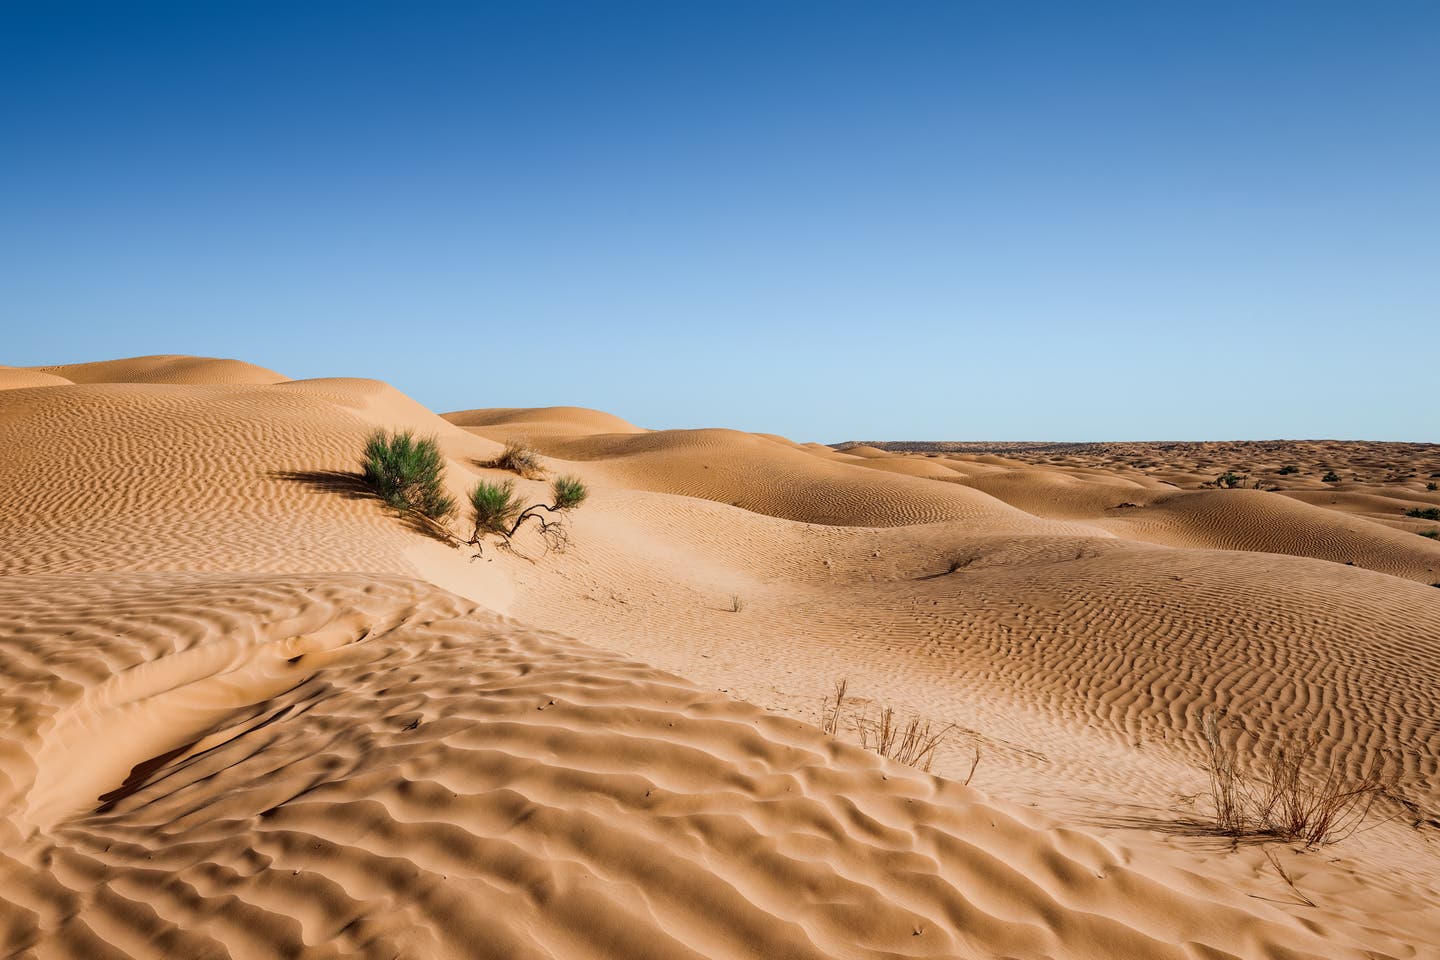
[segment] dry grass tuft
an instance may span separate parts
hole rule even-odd
[[[848,678],[843,678],[835,682],[834,701],[832,705],[829,697],[823,698],[821,715],[822,719],[821,728],[826,734],[833,736],[837,735],[848,686]]]
[[[867,706],[852,720],[862,748],[927,772],[931,771],[936,751],[956,730],[955,724],[939,725],[916,714],[902,719],[893,707],[883,706],[872,716]],[[840,732],[847,702],[848,680],[843,678],[835,682],[834,695],[822,698],[821,729],[828,734],[836,737]],[[974,759],[964,783],[969,784],[979,763],[981,753],[978,743],[974,749]]]
[[[887,706],[880,709],[876,717],[862,716],[857,723],[862,747],[886,757],[928,772],[933,762],[934,751],[953,729],[953,723],[936,729],[929,720],[913,715],[903,723],[897,720],[895,709]]]

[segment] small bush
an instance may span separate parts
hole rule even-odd
[[[1430,507],[1426,508],[1413,508],[1405,512],[1405,516],[1415,518],[1433,520],[1440,520],[1440,507]]]
[[[553,505],[551,509],[559,511],[564,511],[577,508],[584,502],[588,495],[588,491],[583,482],[573,476],[561,476],[552,483]]]
[[[1298,467],[1294,465],[1287,465],[1282,467],[1277,471],[1279,475],[1284,476],[1297,474],[1300,472]]]
[[[731,598],[730,612],[735,613],[739,613],[743,611],[745,607],[744,600],[737,594],[733,594]]]
[[[475,530],[475,539],[484,533],[506,535],[522,508],[515,491],[513,480],[506,480],[500,483],[481,481],[470,491],[469,498]]]
[[[503,451],[488,466],[513,472],[526,479],[542,479],[545,475],[545,470],[538,453],[524,441],[516,438],[511,438],[506,441]]]
[[[1238,487],[1243,483],[1244,477],[1236,473],[1228,471],[1217,478],[1215,482],[1216,486],[1222,488],[1234,488]]]
[[[444,458],[434,437],[417,438],[409,431],[388,432],[378,429],[367,440],[362,457],[362,473],[364,481],[385,503],[398,510],[417,513],[431,520],[440,521],[452,515],[456,506],[455,501],[444,492]]]
[[[1422,531],[1418,532],[1420,536],[1432,539],[1440,540],[1440,529],[1431,529],[1433,530]]]
[[[1436,482],[1432,481],[1426,483],[1425,490],[1432,492],[1437,491],[1440,487]]]
[[[1329,483],[1337,483],[1341,481],[1341,477],[1333,471],[1327,471],[1327,473],[1322,476],[1322,482]]]

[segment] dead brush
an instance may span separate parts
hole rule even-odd
[[[1312,733],[1275,743],[1263,761],[1260,776],[1247,776],[1242,772],[1237,747],[1224,714],[1207,710],[1202,718],[1202,735],[1216,827],[1220,832],[1233,837],[1272,838],[1318,846],[1345,839],[1359,829],[1380,799],[1392,793],[1395,780],[1391,758],[1382,752],[1371,755],[1355,775],[1346,774],[1338,755],[1322,766],[1317,760],[1321,744],[1318,734]],[[1317,776],[1306,774],[1317,767],[1323,771]]]
[[[1340,769],[1340,760],[1333,757],[1318,779],[1305,777],[1304,770],[1318,753],[1319,736],[1310,735],[1276,747],[1268,762],[1269,784],[1265,795],[1267,808],[1262,811],[1262,822],[1284,838],[1301,841],[1310,846],[1317,846],[1343,839],[1354,833],[1369,815],[1376,801],[1388,793],[1393,784],[1388,756],[1374,754],[1353,778]]]
[[[515,473],[525,479],[544,479],[546,472],[538,452],[524,440],[519,438],[508,438],[500,454],[486,464],[490,468],[506,470]]]

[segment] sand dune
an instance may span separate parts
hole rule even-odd
[[[1202,889],[1171,869],[1127,863],[1122,851],[828,739],[811,726],[779,718],[612,655],[467,608],[450,596],[412,582],[376,578],[280,579],[184,576],[0,580],[4,669],[25,684],[6,698],[10,712],[51,717],[32,737],[6,737],[5,754],[18,773],[7,804],[4,944],[68,954],[461,956],[496,957],[1169,956],[1265,949],[1291,956],[1362,956],[1356,945],[1222,890]],[[87,635],[61,634],[81,619]]]
[[[288,379],[273,371],[238,360],[172,355],[155,355],[117,360],[38,367],[31,369],[65,378],[74,383],[255,384],[275,383]]]
[[[72,382],[63,377],[33,369],[25,368],[11,367],[0,365],[0,390],[43,386],[64,385]]]
[[[1281,492],[1198,488],[1236,447],[944,450],[934,457],[826,448],[729,430],[649,431],[585,408],[476,410],[440,417],[378,380],[291,380],[232,361],[166,357],[70,366],[0,393],[0,774],[0,954],[21,956],[708,957],[1440,957],[1440,690],[1440,594],[1433,543],[1410,530],[1400,505],[1440,501],[1424,488],[1425,451],[1412,464],[1371,446],[1266,447],[1267,464],[1335,462],[1346,484],[1287,474]],[[564,554],[543,554],[534,538],[478,558],[414,531],[355,485],[358,446],[377,425],[437,435],[460,494],[510,436],[528,436],[552,471],[576,472],[593,488]],[[1402,769],[1396,795],[1364,833],[1315,853],[1273,844],[1239,847],[1206,836],[1198,725],[1212,708],[1248,727],[1251,756],[1284,731],[1317,734],[1317,762],[1351,770],[1385,753]],[[816,730],[821,695],[848,676],[859,712],[888,704],[956,725],[934,770],[963,779],[978,745],[977,791],[860,751],[852,712],[834,739]]]
[[[513,436],[582,436],[612,434],[638,434],[646,431],[620,418],[604,412],[585,408],[560,406],[544,408],[503,408],[470,410],[446,414],[446,420],[501,442]]]
[[[872,469],[962,483],[1033,515],[1052,519],[1092,522],[1095,529],[1133,540],[1183,547],[1289,554],[1354,565],[1430,584],[1440,580],[1440,542],[1414,535],[1437,524],[1404,516],[1407,508],[1429,506],[1434,492],[1411,492],[1407,486],[1380,494],[1325,487],[1323,491],[1294,490],[1216,489],[1177,490],[1174,483],[1136,470],[1112,471],[1089,467],[1016,465],[992,456],[976,457],[974,465],[953,459],[898,455],[877,449],[873,450],[864,464]]]
[[[538,450],[557,460],[590,464],[589,476],[626,488],[696,497],[731,504],[752,512],[808,523],[853,526],[893,526],[961,519],[1034,525],[1034,519],[1011,509],[987,495],[955,486],[946,486],[906,476],[882,477],[858,465],[825,462],[789,443],[732,430],[706,429],[532,438]]]

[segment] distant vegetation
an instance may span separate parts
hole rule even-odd
[[[1433,529],[1425,531],[1420,531],[1419,535],[1427,538],[1440,540],[1440,529]]]
[[[1277,470],[1278,474],[1284,476],[1297,474],[1300,472],[1298,467],[1294,465],[1286,465]]]
[[[1202,718],[1202,733],[1215,825],[1221,832],[1234,837],[1269,837],[1316,846],[1343,840],[1360,828],[1375,804],[1393,787],[1390,758],[1376,753],[1353,778],[1343,774],[1338,757],[1325,766],[1318,763],[1319,734],[1311,733],[1274,744],[1263,762],[1263,774],[1255,778],[1243,774],[1235,735],[1249,732],[1242,728],[1231,730],[1223,714],[1207,711]]]
[[[1322,476],[1322,482],[1329,483],[1337,483],[1341,481],[1341,477],[1332,470]]]
[[[1405,516],[1413,518],[1436,520],[1440,520],[1440,507],[1430,507],[1426,508],[1413,508],[1405,512]]]
[[[588,497],[588,489],[578,478],[563,475],[551,483],[552,502],[523,505],[511,479],[499,484],[480,480],[468,495],[472,530],[468,539],[457,536],[447,524],[457,513],[456,501],[444,492],[444,458],[434,437],[416,438],[410,431],[387,432],[379,429],[368,438],[362,456],[362,477],[366,485],[384,502],[412,520],[418,526],[448,542],[480,548],[488,537],[495,537],[508,545],[528,520],[536,520],[548,549],[563,549],[568,543],[568,534],[560,518],[581,505]]]
[[[1244,476],[1231,472],[1227,472],[1216,479],[1215,483],[1217,487],[1226,488],[1235,488],[1240,486],[1244,480]]]
[[[1440,488],[1440,486],[1435,482],[1431,481],[1426,483],[1426,490],[1433,492]]]

